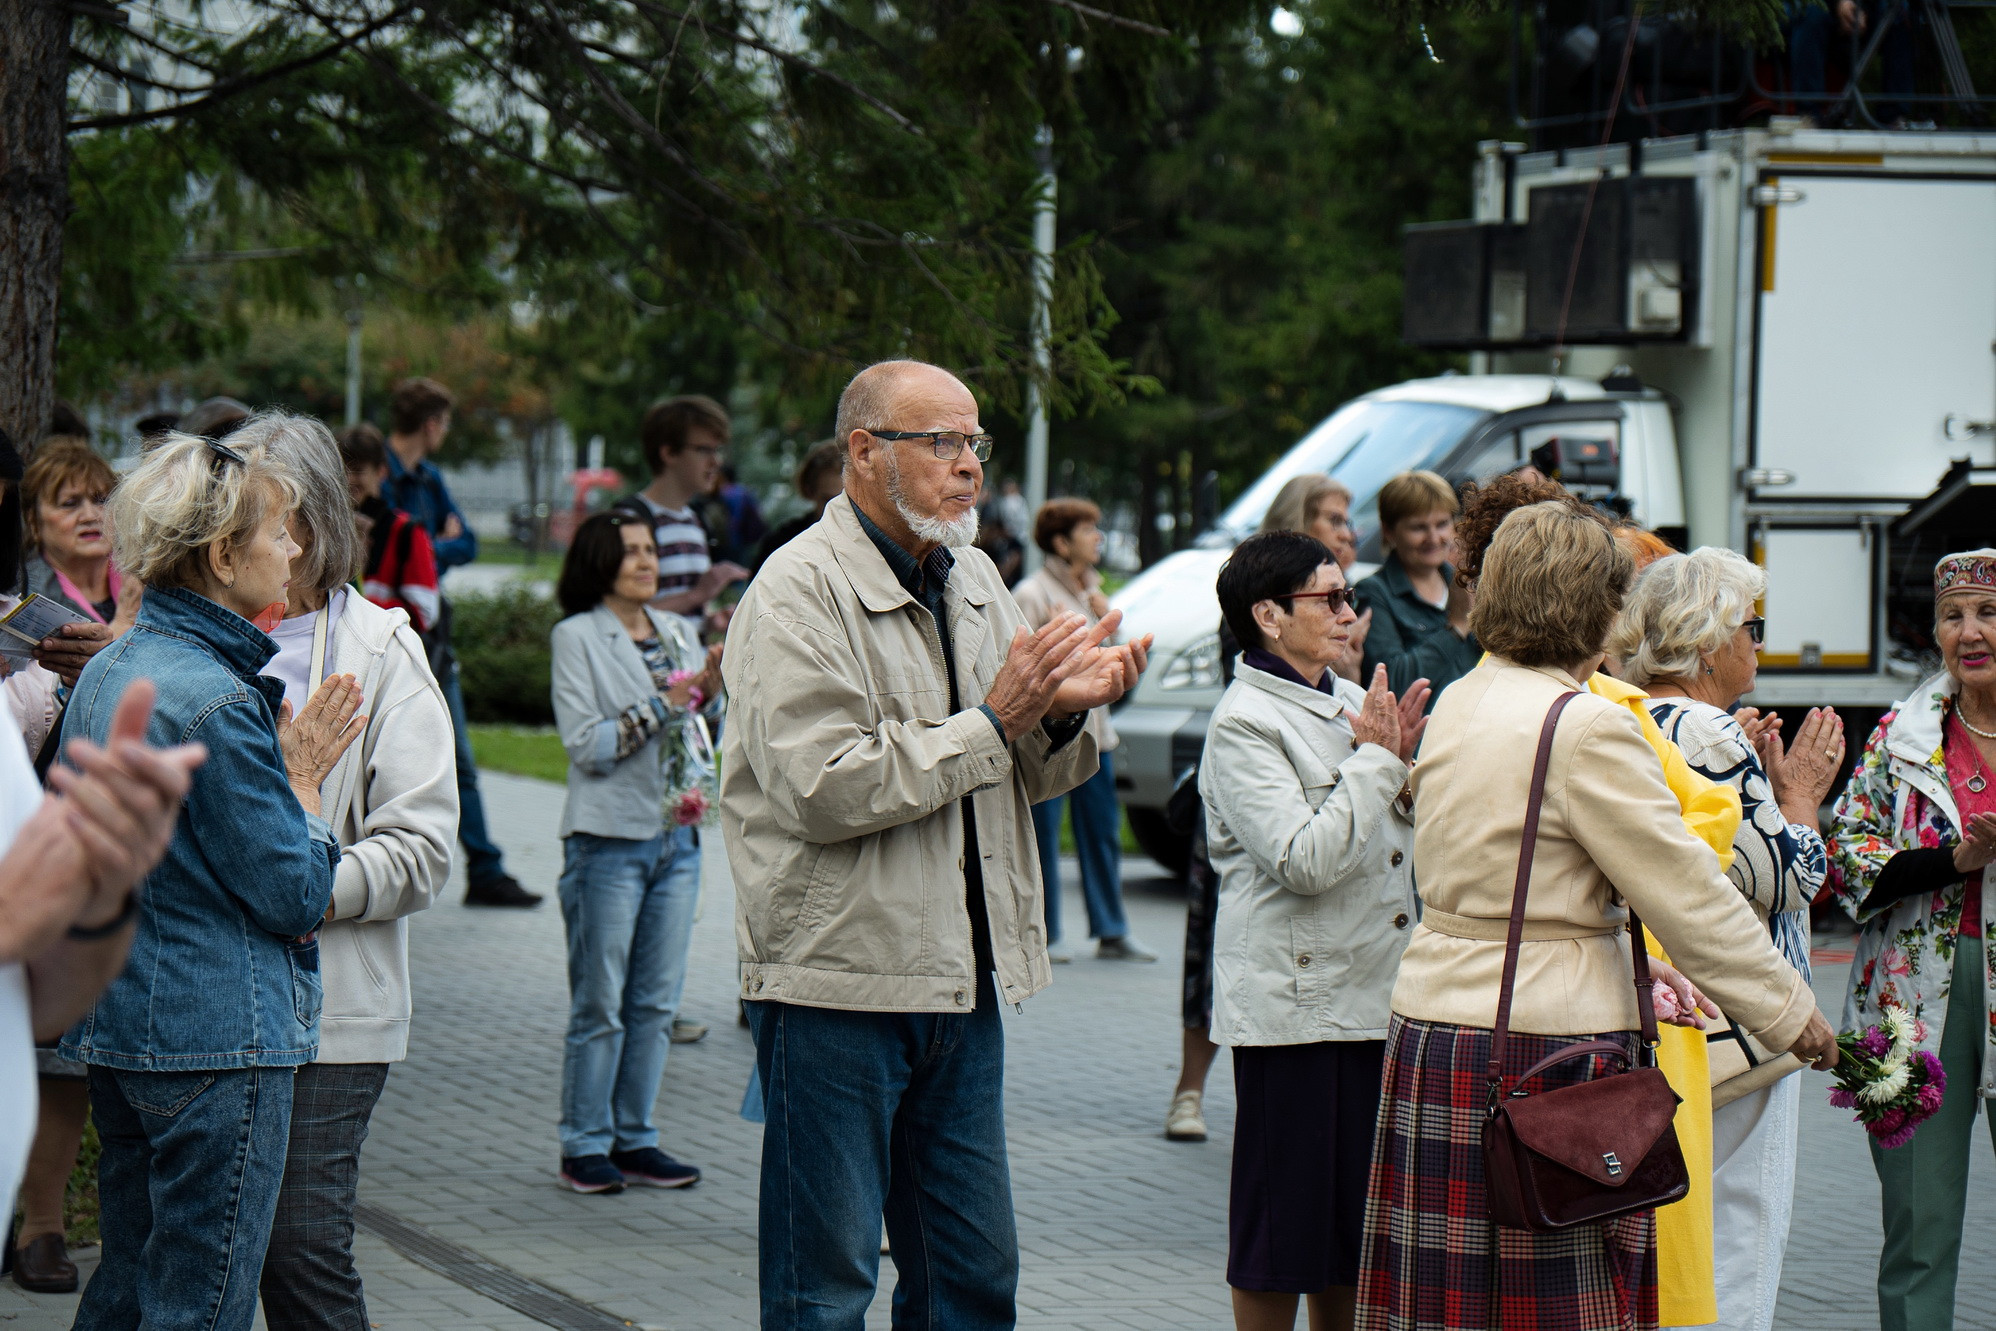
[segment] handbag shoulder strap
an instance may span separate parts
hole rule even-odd
[[[1516,974],[1523,934],[1529,883],[1552,746],[1558,720],[1576,693],[1569,690],[1554,701],[1543,723],[1537,747],[1526,810],[1511,908],[1495,1023],[1491,1039],[1487,1073],[1493,1105],[1499,1093]]]
[[[1487,1072],[1492,1106],[1501,1095],[1502,1071],[1519,953],[1522,940],[1529,883],[1552,746],[1559,717],[1577,693],[1570,690],[1555,700],[1543,724],[1535,756],[1509,922],[1495,1025],[1492,1034]],[[1644,1061],[1653,1066],[1658,1038],[1653,1006],[1648,995],[1652,982],[1643,927],[1633,908],[1629,909],[1633,980],[1635,984]]]

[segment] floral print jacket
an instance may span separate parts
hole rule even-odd
[[[1830,886],[1860,927],[1842,1027],[1854,1031],[1879,1021],[1887,1008],[1902,1008],[1914,1018],[1917,1046],[1938,1056],[1944,1021],[1951,1015],[1979,1021],[1986,1042],[1979,1096],[1996,1097],[1996,1021],[1992,1021],[1990,996],[1996,981],[1989,968],[1996,949],[1986,950],[1982,990],[1963,1006],[1950,1005],[1952,974],[1966,880],[1867,911],[1862,903],[1886,862],[1899,850],[1950,845],[1958,840],[1958,814],[1945,769],[1941,730],[1958,683],[1944,672],[1923,682],[1913,695],[1884,716],[1865,747],[1856,771],[1837,804],[1830,839]],[[1996,934],[1996,894],[1985,883],[1983,937]]]

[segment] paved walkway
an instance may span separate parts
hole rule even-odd
[[[714,1030],[705,1042],[673,1049],[658,1110],[667,1149],[707,1171],[696,1189],[583,1198],[555,1186],[559,1061],[565,1002],[561,922],[552,904],[529,914],[466,911],[453,896],[411,927],[418,1013],[410,1060],[393,1071],[366,1150],[361,1198],[382,1220],[359,1241],[373,1324],[383,1331],[531,1331],[538,1327],[746,1328],[755,1326],[755,1193],[760,1131],[735,1113],[753,1056],[747,1033],[735,1026],[731,888],[714,836],[685,1007]],[[1020,1014],[1007,1010],[1008,1114],[1022,1253],[1021,1326],[1041,1331],[1214,1328],[1230,1325],[1225,1285],[1225,1203],[1234,1104],[1226,1059],[1216,1067],[1207,1114],[1214,1138],[1203,1146],[1166,1143],[1160,1119],[1175,1074],[1182,901],[1142,858],[1129,860],[1131,916],[1138,934],[1168,955],[1156,966],[1078,960]],[[1875,1327],[1871,1281],[1876,1248],[1876,1183],[1856,1130],[1823,1100],[1824,1078],[1808,1072],[1799,1193],[1779,1327],[1826,1331]],[[550,893],[558,866],[559,787],[488,774],[488,812],[515,874]],[[1958,1326],[1996,1328],[1996,1163],[1978,1138]],[[43,1331],[67,1326],[75,1298],[34,1298],[0,1281],[0,1325]],[[538,1308],[541,1322],[478,1292],[481,1288]],[[1841,982],[1843,966],[1818,967],[1826,1001]],[[884,1293],[868,1326],[888,1326]]]

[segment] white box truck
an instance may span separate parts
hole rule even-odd
[[[1219,685],[1213,576],[1229,548],[1252,530],[1280,482],[1305,469],[1324,470],[1351,485],[1365,555],[1377,557],[1376,487],[1395,470],[1427,466],[1457,481],[1487,478],[1527,460],[1550,441],[1608,443],[1613,468],[1590,473],[1585,491],[1684,545],[1728,545],[1768,569],[1766,650],[1753,703],[1767,708],[1835,704],[1860,732],[1939,660],[1931,642],[1931,568],[1947,549],[1996,544],[1996,134],[1821,131],[1777,119],[1771,126],[1540,154],[1489,142],[1474,167],[1474,220],[1407,228],[1405,334],[1414,344],[1469,351],[1473,373],[1394,385],[1348,403],[1285,455],[1199,543],[1151,568],[1116,597],[1133,631],[1159,633],[1155,669],[1115,716],[1126,740],[1117,775],[1137,836],[1167,868],[1181,865],[1184,850],[1160,814],[1174,779],[1196,759]]]

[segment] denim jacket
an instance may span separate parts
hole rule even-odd
[[[136,934],[125,969],[61,1043],[63,1055],[89,1064],[142,1071],[294,1066],[314,1060],[322,998],[316,930],[330,903],[339,853],[328,823],[305,813],[289,787],[274,725],[282,684],[256,673],[275,653],[275,642],[238,615],[199,595],[169,587],[149,587],[135,627],[90,660],[78,679],[64,722],[66,736],[104,741],[117,703],[131,681],[149,677],[159,690],[147,737],[152,744],[204,743],[209,753],[194,779],[165,856],[141,886]]]

